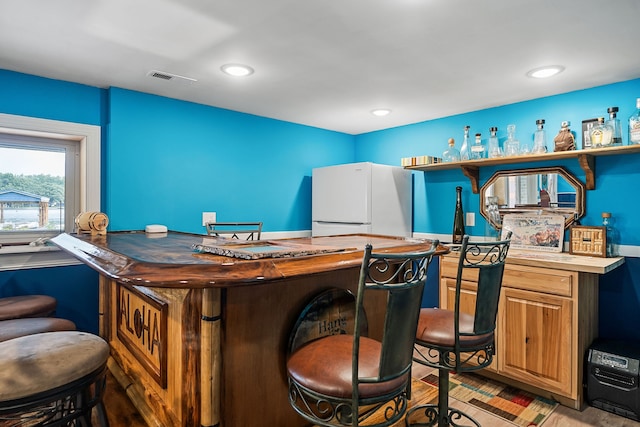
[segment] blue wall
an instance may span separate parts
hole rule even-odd
[[[221,221],[262,219],[267,232],[310,230],[310,176],[313,167],[359,161],[399,165],[400,158],[417,155],[442,155],[449,137],[461,139],[463,125],[470,125],[472,133],[481,132],[486,140],[490,126],[498,126],[501,141],[505,139],[506,124],[516,123],[518,139],[532,141],[536,118],[546,118],[549,144],[563,120],[569,120],[579,135],[581,120],[606,115],[606,107],[618,105],[623,122],[630,115],[640,94],[640,79],[356,136],[354,136],[116,88],[107,90],[0,70],[0,112],[103,126],[103,209],[110,217],[110,230],[140,229],[150,223],[163,223],[175,230],[201,233],[201,212],[215,211]],[[86,266],[0,272],[0,296],[39,292],[57,296],[60,303],[59,315],[66,314],[84,330],[97,331],[97,275]],[[633,219],[640,200],[629,196],[633,183],[640,182],[640,155],[601,157],[597,159],[597,189],[587,193],[587,213],[583,224],[599,224],[601,211],[612,211],[625,245],[640,245],[640,223]],[[450,234],[456,185],[463,185],[464,210],[476,213],[476,226],[467,230],[474,235],[484,235],[488,230],[479,214],[479,197],[471,193],[469,181],[457,170],[414,174],[414,232]],[[601,335],[611,337],[623,336],[640,338],[640,333],[630,320],[640,309],[639,259],[628,259],[626,265],[601,279]],[[584,181],[584,174],[575,160],[559,162]],[[481,169],[480,180],[484,181],[499,168]],[[425,298],[428,305],[437,299],[432,293]],[[535,166],[551,166],[548,161]],[[523,163],[513,168],[533,166]]]
[[[142,229],[148,223],[163,223],[173,230],[202,233],[202,211],[216,211],[218,221],[263,221],[263,231],[284,231],[311,230],[311,171],[314,167],[351,162],[353,158],[353,136],[306,126],[120,89],[111,89],[105,179],[107,193],[106,212],[110,219],[110,230]]]

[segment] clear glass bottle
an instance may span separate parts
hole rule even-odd
[[[620,122],[617,116],[617,112],[619,111],[618,107],[610,107],[606,110],[609,114],[609,120],[607,120],[606,124],[611,127],[612,131],[611,142],[610,144],[615,146],[622,145],[621,128]]]
[[[546,133],[544,129],[545,120],[543,119],[536,120],[537,129],[534,134],[534,139],[533,154],[541,154],[547,152],[546,139]]]
[[[452,237],[452,243],[457,244],[461,244],[463,237],[465,233],[464,216],[462,205],[462,195],[461,197],[462,187],[457,185],[456,190],[456,202],[454,218]]]
[[[607,257],[613,257],[617,256],[618,250],[618,237],[617,229],[614,227],[611,215],[611,213],[607,212],[602,212],[602,224],[606,230],[606,251]]]
[[[443,152],[442,158],[443,162],[456,162],[460,161],[460,151],[454,147],[455,143],[454,138],[449,138],[448,143],[448,149]]]
[[[587,128],[585,132],[584,130],[583,140],[583,144],[582,149],[589,149],[593,148],[591,140],[591,133],[593,129],[594,124],[590,122],[588,123],[587,124]]]
[[[460,149],[460,157],[461,161],[469,160],[470,158],[470,146],[469,135],[470,125],[469,127],[468,125],[464,127],[464,136],[463,143]]]
[[[488,143],[488,158],[498,158],[503,156],[502,150],[499,144],[499,140],[497,136],[498,127],[490,127],[490,135]]]
[[[613,131],[611,127],[605,123],[603,117],[599,117],[597,124],[593,126],[590,136],[592,148],[598,148],[607,147],[611,145]]]
[[[628,144],[631,145],[636,144],[640,144],[640,98],[637,98],[636,103],[636,110],[630,117],[628,121],[629,129],[629,140]]]
[[[509,124],[507,127],[507,139],[504,144],[505,150],[505,156],[516,156],[520,154],[520,143],[515,137],[515,132],[516,128],[515,124]]]
[[[476,135],[475,133],[475,143],[471,148],[471,159],[480,159],[485,158],[485,155],[486,149],[484,144],[482,144],[481,134],[477,133]]]

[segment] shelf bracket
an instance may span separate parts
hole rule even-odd
[[[476,166],[461,166],[462,171],[464,175],[468,177],[471,183],[472,193],[477,195],[479,192],[479,168]]]
[[[595,156],[588,154],[579,154],[578,159],[580,166],[585,173],[585,185],[587,190],[594,190],[596,185],[595,180]]]

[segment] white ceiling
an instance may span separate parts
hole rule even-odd
[[[0,68],[105,88],[114,86],[352,134],[357,134],[640,77],[640,0],[207,0],[0,0]],[[546,80],[534,80],[525,76],[528,70],[551,63],[566,66],[564,73]],[[247,78],[233,78],[220,73],[220,67],[228,62],[252,65],[256,72]],[[147,76],[152,69],[197,79],[197,82],[158,79]],[[389,108],[394,112],[383,118],[369,114],[374,108]]]

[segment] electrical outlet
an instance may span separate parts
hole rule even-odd
[[[467,226],[475,226],[475,213],[473,212],[467,212],[466,215],[466,221],[465,221]]]
[[[206,227],[206,223],[209,223],[216,222],[216,212],[203,212],[202,215],[202,225]]]

